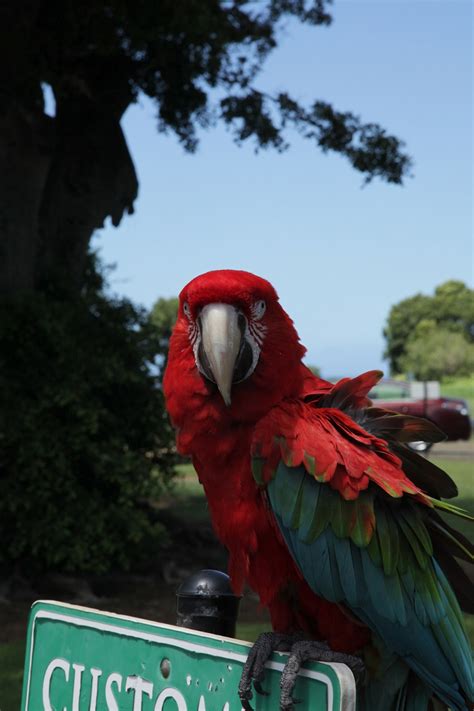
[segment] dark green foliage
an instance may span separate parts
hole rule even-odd
[[[159,348],[159,337],[144,314],[127,301],[105,297],[99,275],[91,269],[87,287],[77,299],[64,301],[58,293],[39,294],[35,297],[0,303],[0,363],[2,400],[0,438],[0,561],[7,565],[21,561],[26,572],[48,568],[67,570],[101,571],[117,565],[127,567],[143,553],[157,550],[165,532],[149,519],[147,501],[158,496],[174,470],[173,435],[167,419],[154,361]]]
[[[386,340],[386,349],[384,355],[389,361],[392,374],[402,373],[405,365],[403,360],[407,353],[407,347],[411,338],[415,338],[417,326],[424,328],[423,323],[432,324],[437,328],[442,328],[451,333],[461,334],[469,344],[474,342],[474,290],[470,289],[461,281],[451,280],[442,284],[436,288],[433,296],[418,294],[403,300],[391,308],[383,334]]]
[[[177,318],[178,308],[178,297],[172,297],[170,298],[159,298],[152,307],[150,314],[150,320],[151,324],[156,330],[156,334],[159,339],[159,352],[162,362],[162,370],[163,372],[166,364],[169,346],[169,341]]]
[[[287,94],[280,94],[275,97],[267,95],[252,88],[247,93],[229,96],[221,101],[222,117],[226,123],[233,125],[237,141],[241,142],[251,137],[255,139],[257,149],[271,147],[283,152],[288,146],[285,137],[285,130],[288,125],[293,126],[303,137],[314,141],[324,152],[333,151],[346,156],[354,168],[366,175],[364,182],[368,183],[375,177],[380,177],[392,183],[400,183],[409,172],[411,164],[410,158],[402,151],[404,144],[395,137],[387,135],[385,130],[376,124],[363,124],[360,118],[349,112],[338,112],[325,102],[316,101],[308,110],[301,106]]]

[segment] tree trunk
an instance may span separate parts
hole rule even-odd
[[[119,224],[124,212],[133,212],[133,202],[137,196],[138,184],[134,168],[120,124],[120,119],[109,105],[99,101],[80,89],[76,91],[75,88],[57,96],[56,135],[55,148],[43,193],[39,216],[39,227],[40,249],[38,254],[36,283],[40,285],[49,279],[63,281],[64,276],[76,289],[80,286],[82,272],[89,242],[94,230],[102,227],[106,218],[110,216],[115,227]]]
[[[10,105],[9,110],[0,116],[0,294],[10,294],[34,289],[35,283],[35,273],[38,250],[38,217],[50,163],[52,132],[52,126],[47,116],[35,114]]]
[[[121,115],[133,100],[125,68],[99,57],[66,68],[60,77],[52,79],[57,109],[54,119],[44,113],[40,76],[35,76],[33,56],[28,67],[25,63],[28,52],[22,43],[15,76],[0,86],[0,295],[9,296],[42,288],[52,283],[69,290],[79,290],[89,242],[93,233],[110,216],[114,225],[118,225],[125,211],[132,212],[138,188],[136,174],[120,123]],[[35,18],[36,4],[30,0],[30,14],[24,13],[16,27],[11,26],[13,36],[23,38]],[[10,49],[15,60],[17,46],[10,42]],[[0,41],[6,34],[4,24],[0,33]],[[8,56],[11,71],[12,56]]]

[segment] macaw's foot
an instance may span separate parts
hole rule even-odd
[[[302,641],[297,641],[291,646],[289,657],[281,676],[280,686],[281,690],[280,703],[280,707],[281,711],[294,711],[294,704],[299,702],[293,698],[293,692],[299,670],[304,663],[308,661],[315,661],[333,663],[342,663],[348,666],[353,673],[356,681],[362,679],[365,673],[365,667],[363,661],[358,657],[343,653],[332,651],[328,645],[324,642],[318,642],[310,640],[304,640]]]
[[[271,632],[260,635],[250,652],[244,667],[239,685],[239,695],[243,708],[247,711],[253,711],[250,701],[253,697],[252,684],[257,693],[267,695],[266,691],[262,688],[265,664],[275,650],[289,652],[289,657],[282,673],[280,685],[281,690],[280,703],[280,711],[294,711],[294,704],[299,702],[292,696],[298,673],[302,665],[307,661],[318,661],[336,663],[343,663],[350,667],[357,681],[364,675],[365,669],[363,662],[359,657],[332,651],[326,643],[303,639],[301,635],[287,635]]]
[[[253,698],[252,685],[257,692],[262,695],[268,695],[261,685],[265,671],[265,664],[271,656],[274,651],[284,651],[289,652],[295,641],[295,636],[274,632],[265,632],[260,635],[252,647],[244,666],[241,677],[238,691],[242,706],[247,711],[254,711],[249,701]]]

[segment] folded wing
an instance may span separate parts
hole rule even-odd
[[[440,508],[465,516],[460,510],[438,498],[456,495],[456,486],[446,474],[406,448],[403,442],[428,436],[440,438],[440,432],[424,422],[369,407],[364,389],[373,385],[367,374],[354,382],[345,380],[333,393],[311,394],[304,400],[287,402],[272,410],[257,426],[253,447],[253,467],[255,479],[265,489],[272,514],[295,561],[311,588],[321,597],[344,606],[366,624],[448,705],[455,709],[467,709],[466,700],[473,697],[472,661],[461,612],[452,584],[466,605],[472,604],[473,588],[457,560],[473,560],[473,547],[436,512]]]

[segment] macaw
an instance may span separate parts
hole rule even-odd
[[[297,669],[307,658],[347,662],[358,676],[358,709],[366,711],[418,711],[449,707],[454,711],[467,711],[473,699],[472,658],[460,608],[474,612],[473,586],[458,559],[473,562],[473,546],[444,520],[444,511],[467,517],[467,513],[443,500],[457,495],[456,486],[445,472],[407,448],[406,441],[439,441],[444,436],[427,421],[372,407],[367,394],[382,375],[378,370],[332,384],[317,377],[301,362],[305,352],[292,321],[280,305],[275,288],[267,281],[245,271],[219,270],[198,276],[182,289],[164,380],[166,404],[177,431],[178,450],[184,455],[190,455],[206,494],[215,531],[229,551],[229,573],[237,595],[247,583],[269,610],[274,633],[263,635],[250,653],[239,691],[243,707],[251,710],[252,687],[262,694],[263,666],[272,649],[289,649],[292,662],[282,683],[281,710],[293,709],[292,689]]]

